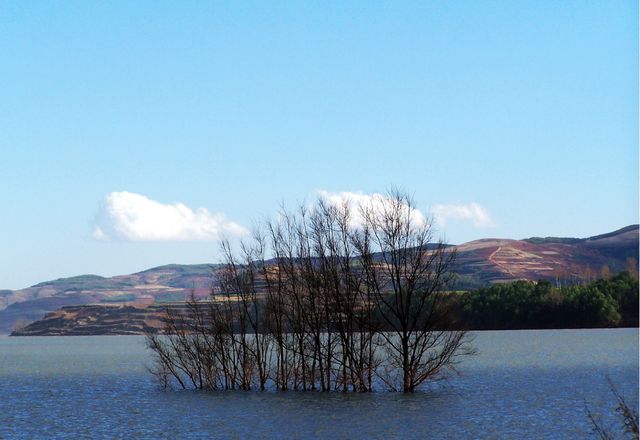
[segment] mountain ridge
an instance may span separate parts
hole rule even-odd
[[[533,237],[521,240],[490,238],[476,240],[453,246],[458,253],[454,270],[457,276],[455,289],[468,289],[521,279],[535,281],[539,279],[556,280],[560,279],[572,282],[588,281],[605,271],[616,272],[633,266],[637,268],[638,256],[638,224],[627,226],[614,231],[586,238],[556,237]],[[61,307],[88,304],[158,304],[181,301],[193,292],[197,296],[207,296],[215,284],[215,273],[222,266],[218,264],[169,264],[151,268],[131,274],[108,277],[92,274],[87,274],[41,282],[27,288],[15,290],[0,290],[0,333],[8,333],[14,329],[25,325]]]

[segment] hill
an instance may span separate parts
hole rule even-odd
[[[183,265],[171,264],[128,275],[122,275],[108,278],[95,275],[84,275],[43,282],[27,288],[13,291],[9,290],[0,290],[0,334],[5,334],[43,317],[45,314],[65,306],[92,304],[138,304],[163,303],[183,300],[193,291],[196,296],[205,296],[210,293],[218,266],[205,264],[195,265]]]
[[[66,306],[46,314],[44,318],[38,320],[19,330],[15,331],[12,335],[21,336],[34,336],[45,335],[49,336],[62,335],[76,336],[87,335],[122,335],[141,334],[160,331],[162,327],[162,319],[167,307],[175,311],[184,307],[184,303],[168,303],[163,305],[155,304],[151,305],[131,304],[110,304],[70,306]]]
[[[560,280],[577,282],[592,281],[604,271],[615,272],[636,267],[638,262],[638,225],[633,225],[609,233],[587,238],[567,238],[553,237],[541,238],[537,237],[521,240],[495,239],[485,239],[473,241],[457,246],[458,255],[455,270],[459,277],[459,288],[480,287],[495,283],[512,281],[518,279],[531,280],[546,279],[552,281]]]
[[[637,270],[638,252],[638,225],[632,225],[613,232],[587,238],[537,237],[521,240],[499,239],[481,239],[455,246],[457,253],[457,258],[454,270],[458,275],[456,289],[468,289],[521,279],[577,282],[593,280],[603,272],[617,272],[631,267]],[[39,283],[29,288],[17,290],[0,290],[0,333],[8,333],[65,306],[76,306],[88,304],[139,306],[158,305],[183,300],[193,292],[197,296],[203,297],[208,295],[215,284],[216,273],[221,266],[204,264],[196,265],[183,265],[171,264],[150,269],[129,275],[122,275],[108,278],[95,275],[84,275]]]

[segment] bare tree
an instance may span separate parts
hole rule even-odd
[[[364,221],[363,230],[357,235],[356,241],[363,267],[367,274],[367,287],[372,294],[380,315],[389,331],[382,333],[389,358],[388,370],[394,374],[385,374],[382,378],[391,389],[413,392],[426,381],[437,377],[455,365],[461,356],[471,353],[465,330],[449,331],[444,299],[446,286],[451,279],[450,270],[456,255],[441,241],[434,243],[433,231],[430,221],[419,214],[409,196],[396,190],[374,204],[362,207],[361,212]],[[402,378],[394,377],[399,371]]]
[[[147,345],[155,354],[155,364],[150,370],[158,379],[163,387],[168,387],[174,384],[180,388],[209,389],[216,389],[220,387],[219,377],[221,364],[216,354],[220,352],[212,345],[217,340],[211,336],[214,326],[208,316],[211,311],[205,305],[198,303],[193,296],[181,307],[166,307],[165,312],[165,335],[148,334],[146,339]]]

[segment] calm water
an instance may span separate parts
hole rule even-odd
[[[633,405],[638,405],[638,331],[634,329],[607,330],[515,331],[476,333],[474,342],[480,353],[460,366],[460,374],[426,392],[408,396],[390,393],[352,395],[311,393],[239,392],[171,392],[159,391],[144,367],[150,362],[142,338],[125,336],[0,338],[0,438],[332,438],[462,438],[593,438],[584,405],[603,415],[605,424],[617,425],[613,410],[615,404],[605,379],[608,375]]]

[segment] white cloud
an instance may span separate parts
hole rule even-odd
[[[448,204],[446,205],[440,204],[432,206],[430,211],[433,216],[436,223],[440,226],[445,226],[449,220],[462,220],[471,221],[474,227],[479,228],[485,228],[494,227],[495,224],[486,208],[475,202],[473,202],[466,204]]]
[[[345,204],[349,205],[351,216],[351,226],[356,227],[360,227],[364,222],[360,211],[360,207],[371,208],[376,211],[380,212],[384,207],[385,203],[389,203],[391,199],[381,193],[366,194],[359,192],[341,192],[333,193],[323,190],[319,190],[318,193],[320,197],[335,206],[342,206]],[[411,221],[414,226],[422,226],[426,225],[428,221],[425,215],[414,207],[410,214]],[[406,204],[405,209],[410,208]]]
[[[112,192],[106,195],[102,205],[92,234],[95,239],[102,240],[112,239],[130,241],[175,241],[214,240],[219,238],[223,235],[232,236],[239,236],[247,234],[247,230],[240,225],[229,220],[222,213],[212,213],[204,208],[198,208],[194,210],[181,203],[165,204],[155,201],[143,195],[124,191],[120,192]]]

